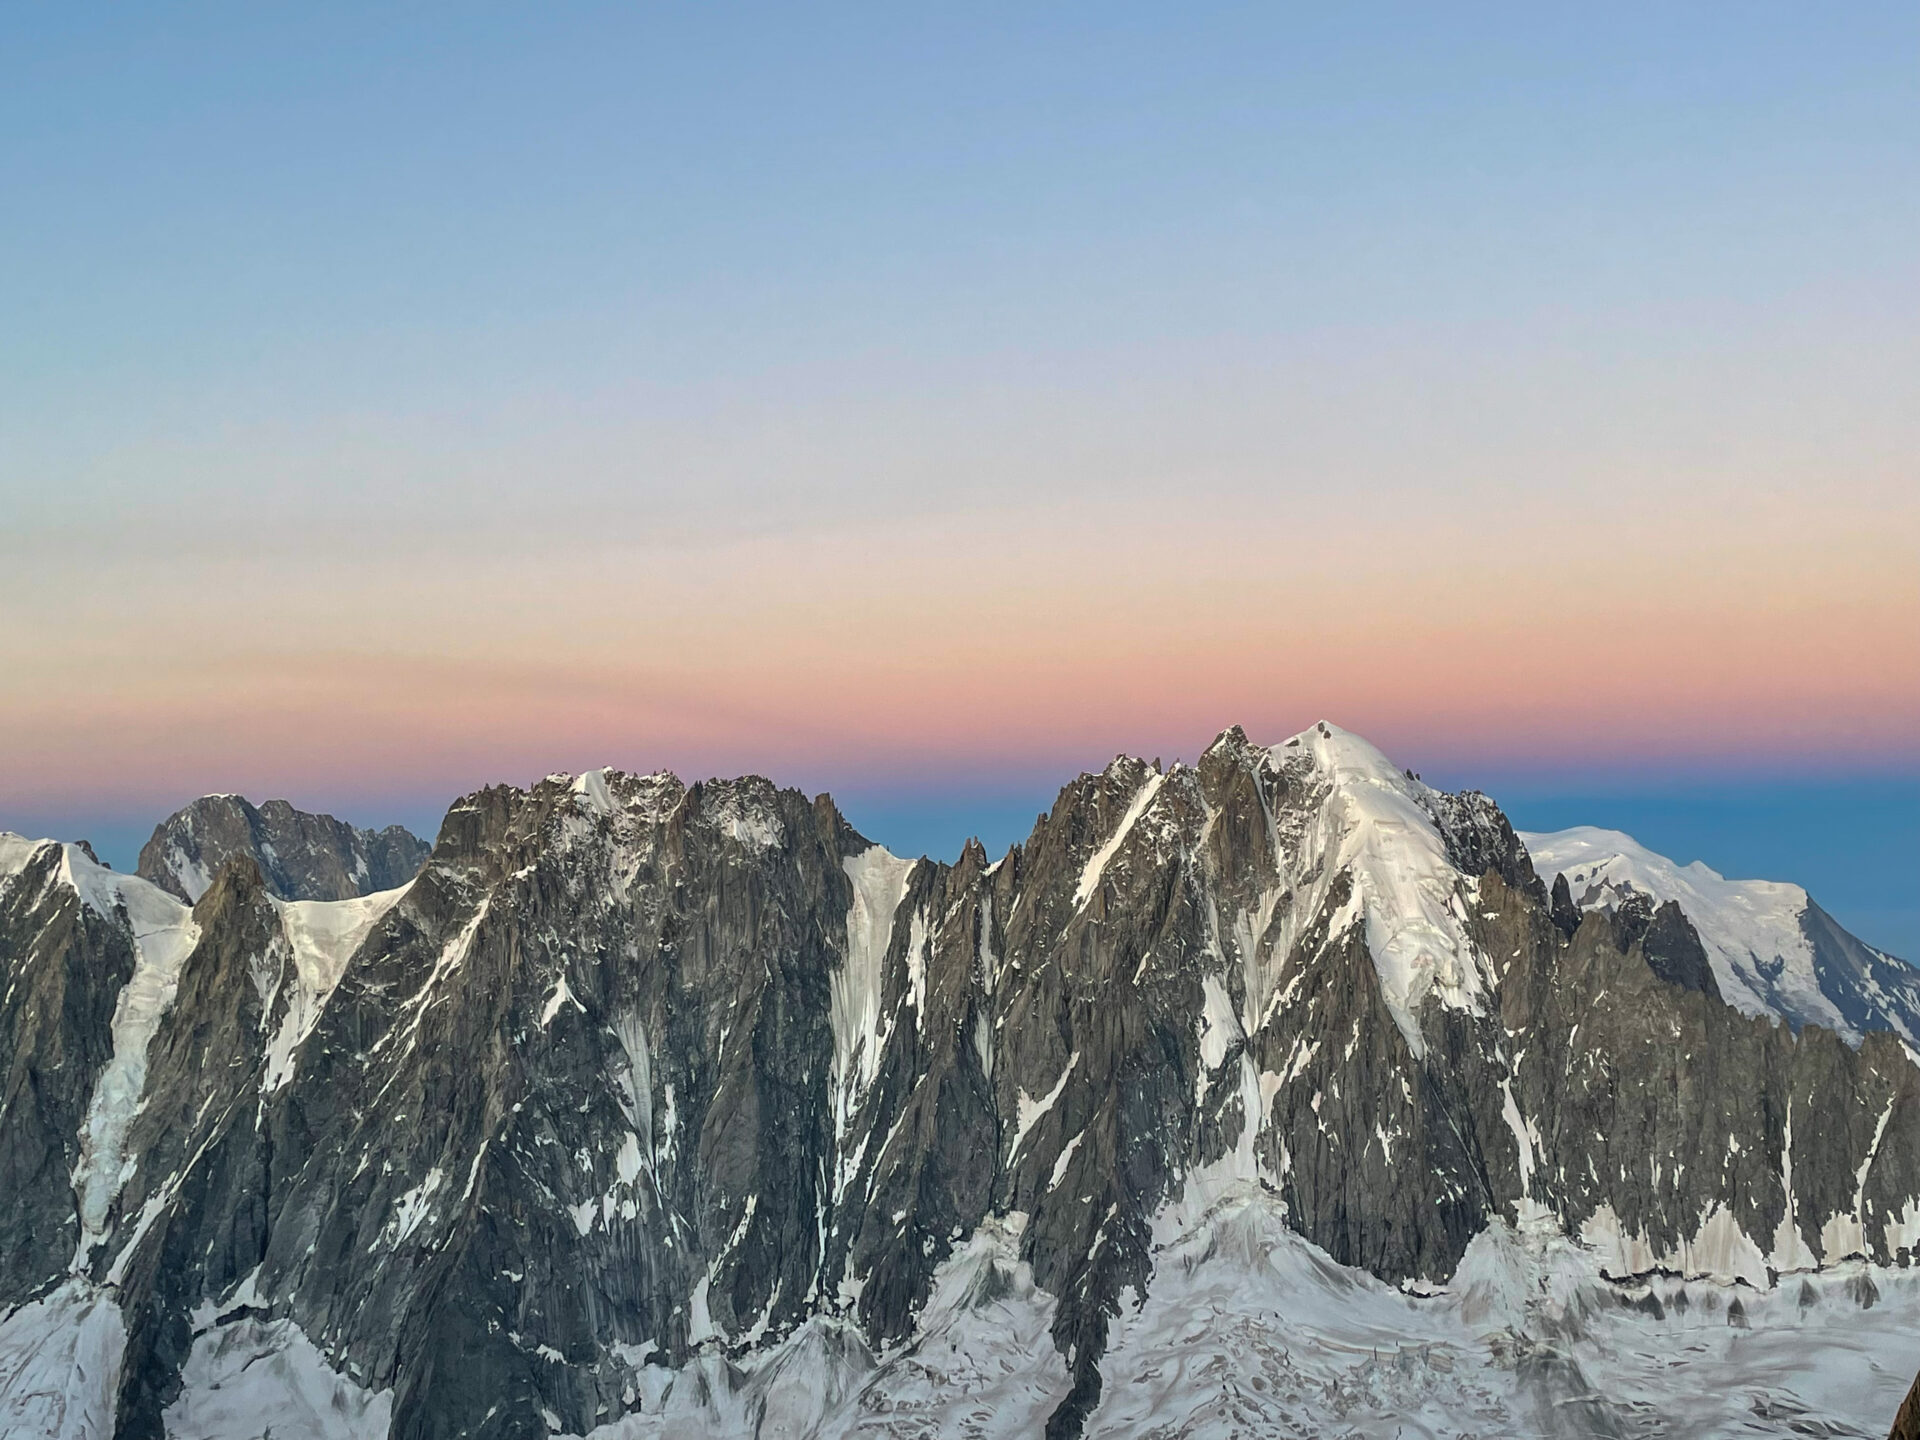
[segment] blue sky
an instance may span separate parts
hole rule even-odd
[[[1911,6],[1849,6],[1844,24],[1806,7],[1071,7],[902,12],[895,7],[338,7],[37,8],[13,17],[0,175],[20,204],[0,243],[8,267],[6,377],[16,404],[41,419],[197,430],[389,405],[460,420],[648,395],[668,403],[773,384],[862,384],[899,367],[928,382],[978,383],[980,365],[1015,360],[1024,382],[1075,383],[1054,365],[1124,366],[1142,348],[1258,347],[1277,323],[1381,345],[1500,346],[1515,332],[1618,346],[1621,327],[1651,327],[1668,346],[1734,312],[1751,327],[1760,285],[1792,324],[1790,282],[1832,304],[1864,305],[1904,263],[1915,203],[1913,60],[1920,30]]]

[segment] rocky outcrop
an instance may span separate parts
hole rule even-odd
[[[1719,994],[1745,1014],[1762,1015],[1795,1029],[1814,1024],[1858,1045],[1867,1033],[1886,1029],[1920,1047],[1920,971],[1850,935],[1799,886],[1780,882],[1728,880],[1699,862],[1680,866],[1617,831],[1583,827],[1522,837],[1543,878],[1553,877],[1555,913],[1570,934],[1581,909],[1638,913],[1645,924],[1667,905],[1678,906],[1695,935],[1651,942],[1655,951],[1679,944],[1673,962],[1701,983],[1703,962]]]
[[[1876,1030],[1888,1030],[1920,1045],[1920,968],[1869,946],[1850,933],[1810,898],[1799,917],[1799,928],[1811,955],[1819,989],[1838,1014],[1838,1032],[1860,1036]]]
[[[32,846],[13,837],[0,837],[0,1018],[0,1254],[0,1310],[33,1295],[64,1273],[80,1238],[72,1175],[79,1162],[88,1103],[113,1052],[112,1023],[116,998],[132,976],[136,956],[130,925],[87,904],[69,882],[66,848],[51,841]]]
[[[102,1036],[128,963],[54,962],[86,923],[107,956],[126,915],[38,898],[4,934],[8,984],[59,973],[75,991],[72,1045],[125,1072],[120,1039],[140,1045],[140,1086],[106,1167],[78,1159],[96,1210],[44,1191],[18,1235],[53,1233],[80,1261],[75,1293],[111,1299],[126,1334],[111,1400],[120,1434],[159,1437],[199,1357],[228,1326],[293,1327],[337,1375],[389,1397],[396,1437],[581,1435],[684,1385],[721,1394],[732,1359],[782,1341],[868,1355],[912,1348],[955,1265],[973,1263],[987,1299],[1036,1286],[1064,1377],[1046,1401],[1048,1434],[1077,1435],[1101,1402],[1114,1330],[1163,1280],[1154,1229],[1171,1208],[1252,1192],[1330,1259],[1415,1290],[1449,1280],[1477,1239],[1502,1224],[1579,1237],[1612,1273],[1709,1275],[1756,1285],[1853,1256],[1906,1264],[1920,1238],[1920,1074],[1894,1035],[1795,1030],[1731,1007],[1681,906],[1578,907],[1561,883],[1550,893],[1491,800],[1432,792],[1355,737],[1323,725],[1269,749],[1229,730],[1191,767],[1121,759],[1068,785],[1026,841],[995,861],[972,844],[952,864],[895,857],[856,834],[831,804],[754,779],[699,783],[605,771],[477,792],[450,809],[428,864],[402,894],[289,904],[250,854],[229,858],[173,932],[193,937],[145,1031]],[[75,1099],[39,1121],[4,1115],[0,1145],[70,1144]]]
[[[140,852],[135,873],[190,904],[197,902],[231,859],[244,856],[257,865],[269,894],[288,900],[344,900],[395,888],[410,881],[425,861],[430,846],[397,824],[378,831],[357,828],[330,816],[299,811],[284,800],[270,800],[257,808],[238,795],[211,795],[195,801],[160,824]]]
[[[1920,1440],[1920,1378],[1916,1378],[1915,1383],[1897,1413],[1888,1440]]]

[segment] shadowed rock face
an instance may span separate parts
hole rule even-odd
[[[854,832],[831,804],[754,779],[697,783],[608,772],[481,791],[454,804],[419,878],[393,903],[350,900],[331,929],[281,899],[250,853],[229,860],[200,895],[172,1001],[153,1029],[124,1175],[86,1259],[88,1283],[116,1299],[128,1334],[114,1402],[121,1434],[157,1437],[204,1317],[242,1306],[297,1325],[337,1370],[393,1397],[393,1434],[404,1437],[581,1434],[633,1408],[647,1357],[675,1366],[779,1339],[821,1314],[842,1317],[876,1348],[912,1337],[942,1262],[987,1223],[1008,1235],[1054,1305],[1052,1336],[1072,1378],[1047,1433],[1074,1436],[1099,1400],[1111,1321],[1155,1284],[1153,1217],[1172,1201],[1229,1182],[1258,1185],[1285,1203],[1287,1223],[1339,1261],[1396,1282],[1443,1281],[1496,1216],[1586,1233],[1620,1272],[1660,1267],[1748,1278],[1858,1254],[1907,1262],[1920,1217],[1920,1074],[1891,1035],[1860,1044],[1743,1015],[1723,1003],[1679,909],[1580,912],[1548,892],[1491,800],[1431,792],[1354,737],[1319,726],[1268,750],[1229,730],[1191,767],[1121,759],[1068,785],[1028,839],[994,863],[974,844],[953,864],[895,859]],[[117,987],[111,914],[87,918],[22,870],[0,888],[6,981],[76,988],[58,1038],[98,1066]],[[65,1238],[24,1252],[19,1286],[56,1282],[78,1226],[45,1185],[0,1248],[45,1231]],[[82,1098],[43,1116],[0,1119],[0,1156],[68,1142]],[[51,1041],[0,1007],[0,1066],[31,1064]],[[91,922],[100,964],[61,961]]]
[[[1917,1377],[1914,1386],[1910,1391],[1897,1414],[1888,1440],[1920,1440],[1920,1377]]]
[[[270,800],[258,808],[236,795],[215,795],[198,799],[160,824],[140,852],[135,873],[190,904],[195,903],[230,860],[244,855],[258,867],[269,894],[285,900],[343,900],[387,890],[407,883],[419,871],[431,847],[397,824],[378,831],[359,829],[329,816],[301,812],[283,800]]]
[[[1698,862],[1682,866],[1618,832],[1587,826],[1523,837],[1544,881],[1551,876],[1556,917],[1570,935],[1582,909],[1616,911],[1643,927],[1659,927],[1661,911],[1674,904],[1686,915],[1692,935],[1671,928],[1646,940],[1649,955],[1669,977],[1701,989],[1709,975],[1721,996],[1744,1013],[1782,1019],[1794,1029],[1814,1024],[1857,1044],[1871,1031],[1891,1031],[1920,1047],[1920,970],[1867,945],[1840,927],[1800,886],[1775,881],[1729,880]]]
[[[1846,1025],[1860,1032],[1890,1030],[1920,1041],[1920,969],[1867,945],[1843,928],[1815,902],[1809,901],[1799,924],[1808,941],[1822,992],[1828,996]]]
[[[1627,947],[1637,945],[1654,973],[1671,984],[1721,998],[1704,945],[1678,903],[1669,900],[1656,908],[1648,897],[1635,894],[1617,912],[1616,925],[1620,942]]]
[[[47,842],[19,856],[19,868],[0,876],[0,1105],[0,1312],[26,1298],[65,1270],[80,1236],[71,1176],[80,1158],[81,1135],[90,1097],[113,1051],[111,1025],[117,995],[134,970],[134,945],[124,916],[100,913],[63,879],[65,857],[61,845]]]

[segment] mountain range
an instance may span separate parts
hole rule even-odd
[[[1883,1434],[1920,1358],[1920,987],[1911,968],[1849,935],[1796,886],[1728,881],[1598,829],[1520,836],[1490,798],[1432,790],[1356,736],[1324,722],[1270,747],[1228,729],[1190,766],[1121,758],[1068,784],[1026,840],[995,860],[972,843],[953,862],[897,857],[857,833],[832,803],[753,778],[697,782],[605,770],[477,791],[452,805],[434,842],[215,796],[163,822],[127,877],[72,844],[0,837],[0,1410],[9,1434],[84,1437],[820,1436],[1654,1435]]]

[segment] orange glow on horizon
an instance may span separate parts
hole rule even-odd
[[[1849,522],[1718,526],[1601,519],[1576,529],[1527,524],[1436,527],[1429,516],[1357,527],[1337,511],[1274,515],[1216,510],[1211,516],[1112,509],[1096,526],[1064,511],[972,516],[677,547],[607,544],[517,557],[293,556],[220,559],[166,585],[136,569],[90,593],[23,591],[37,623],[13,634],[0,687],[0,790],[17,809],[227,790],[447,791],[602,763],[703,773],[856,774],[891,777],[1073,772],[1119,750],[1190,755],[1228,723],[1274,740],[1324,715],[1367,735],[1404,763],[1515,766],[1718,763],[1798,754],[1837,767],[1920,763],[1920,526],[1909,509],[1867,535]],[[163,614],[143,600],[145,584],[170,597]]]

